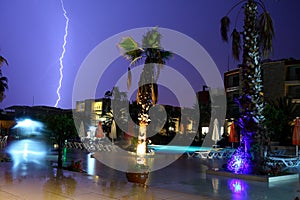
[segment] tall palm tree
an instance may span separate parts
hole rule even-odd
[[[119,47],[121,51],[123,56],[131,62],[128,68],[128,78],[127,87],[130,88],[132,76],[130,71],[132,67],[141,62],[143,62],[144,66],[140,76],[137,95],[137,102],[141,107],[138,117],[139,124],[140,130],[138,137],[139,142],[145,143],[146,139],[146,133],[147,125],[150,123],[149,110],[151,106],[157,103],[158,95],[158,91],[157,82],[160,72],[161,67],[163,66],[168,59],[172,56],[171,52],[163,50],[160,42],[161,38],[161,34],[157,30],[157,28],[153,28],[153,29],[147,32],[143,37],[141,47],[132,37],[126,37],[119,43]]]
[[[4,95],[5,90],[9,89],[8,88],[8,83],[7,85],[8,80],[7,77],[3,76],[2,73],[1,66],[4,64],[8,65],[8,63],[6,59],[4,57],[0,56],[0,102],[2,102],[5,97],[5,93]]]
[[[233,57],[238,61],[240,57],[240,51],[243,50],[242,58],[242,62],[240,65],[241,95],[239,99],[239,103],[241,108],[241,113],[239,121],[239,124],[241,128],[242,140],[239,150],[241,158],[232,158],[229,162],[229,167],[235,166],[233,170],[239,173],[247,173],[251,171],[252,164],[250,153],[250,149],[256,136],[260,127],[264,120],[263,111],[264,105],[262,89],[261,68],[261,56],[266,57],[269,55],[272,50],[272,41],[274,34],[273,24],[270,16],[261,0],[242,0],[233,6],[226,16],[221,19],[221,32],[222,38],[226,43],[228,40],[228,33],[230,22],[230,20],[228,16],[234,8],[242,4],[242,9],[244,9],[244,22],[242,31],[238,31],[235,26],[231,34],[232,40],[232,47]],[[262,12],[258,17],[258,6],[262,7]],[[239,159],[239,165],[236,165],[236,159]],[[241,49],[241,42],[243,46]],[[241,35],[243,40],[241,41]]]

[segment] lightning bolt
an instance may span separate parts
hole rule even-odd
[[[60,0],[62,9],[63,10],[63,14],[66,21],[65,26],[65,32],[63,40],[64,41],[62,47],[62,51],[61,55],[59,59],[60,67],[59,69],[60,73],[60,77],[58,87],[56,92],[57,94],[57,99],[55,104],[54,107],[57,107],[58,104],[61,99],[60,93],[61,85],[62,87],[63,74],[63,70],[64,66],[63,65],[63,61],[66,50],[65,45],[66,47],[67,42],[68,30],[69,23],[69,19],[67,15],[67,13],[65,9],[63,0]]]

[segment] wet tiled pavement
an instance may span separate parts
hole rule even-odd
[[[100,200],[116,199],[125,200],[156,199],[160,200],[165,199],[176,200],[191,199],[199,199],[200,195],[194,195],[156,187],[142,187],[123,180],[110,180],[99,177],[76,172],[66,171],[67,170],[58,171],[54,168],[43,166],[36,167],[35,164],[21,164],[18,169],[12,170],[12,163],[0,163],[0,177],[1,181],[0,188],[0,199],[10,200],[25,199],[23,200],[47,199],[51,200],[72,199],[85,200],[102,199]],[[203,197],[202,199],[211,199],[209,198]]]
[[[158,171],[151,172],[147,183],[148,187],[141,187],[131,183],[127,182],[124,172],[114,170],[102,164],[98,160],[93,160],[94,164],[94,168],[88,174],[68,171],[64,170],[60,171],[48,164],[42,165],[38,165],[35,163],[24,163],[13,169],[13,162],[0,162],[0,199],[22,199],[26,200],[45,199],[87,199],[91,200],[96,199],[124,199],[133,200],[156,199],[160,200],[164,199],[172,200],[187,199],[191,200],[196,199],[202,199],[207,200],[212,199],[255,200],[265,199],[294,200],[296,196],[300,196],[300,186],[299,181],[287,181],[276,183],[266,183],[253,181],[249,181],[211,175],[207,175],[205,172],[209,167],[221,165],[223,161],[213,160],[202,160],[198,158],[190,158],[183,156],[175,162],[168,166]],[[68,152],[68,161],[82,159],[84,168],[87,168],[89,155],[85,152]]]

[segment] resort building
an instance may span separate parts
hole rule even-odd
[[[262,80],[264,99],[267,101],[271,100],[275,100],[282,97],[288,97],[292,99],[292,102],[299,104],[296,108],[295,116],[300,116],[300,60],[290,59],[282,59],[280,60],[267,60],[263,62],[262,67]],[[235,100],[235,99],[239,97],[241,93],[239,68],[234,69],[224,73],[224,84],[226,93],[227,103],[227,118],[237,118],[239,114],[239,108]]]

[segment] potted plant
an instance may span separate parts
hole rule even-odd
[[[146,186],[146,183],[151,167],[150,167],[152,162],[151,162],[153,158],[151,155],[153,155],[153,153],[148,153],[144,155],[139,155],[135,153],[131,152],[130,158],[128,161],[128,169],[126,173],[126,177],[129,182],[136,183],[139,185],[144,186]]]

